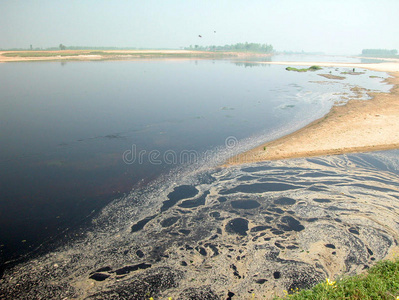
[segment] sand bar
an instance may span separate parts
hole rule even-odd
[[[246,57],[264,57],[271,56],[271,54],[236,52],[223,52],[180,50],[70,50],[48,51],[45,50],[41,51],[0,51],[0,63],[5,62],[17,62],[40,61],[88,61],[111,60],[130,60],[161,59],[176,60],[199,59],[219,59],[238,58],[242,59]]]
[[[373,98],[367,101],[361,100],[350,100],[345,106],[334,106],[328,114],[293,133],[273,141],[271,141],[229,159],[226,165],[262,161],[327,155],[395,149],[399,148],[399,62],[372,64],[340,63],[320,62],[272,62],[271,64],[306,66],[316,65],[327,67],[339,67],[362,68],[387,72],[394,77],[386,79],[389,83],[394,85],[389,93],[369,93]]]

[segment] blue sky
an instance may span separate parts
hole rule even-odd
[[[62,43],[68,46],[107,46],[157,48],[177,48],[192,45],[221,45],[242,42],[271,43],[276,50],[313,51],[342,54],[357,54],[364,48],[376,48],[399,49],[399,1],[395,0],[322,0],[249,0],[245,1],[237,0],[226,1],[159,0],[130,1],[125,0],[0,0],[0,49],[18,47],[28,48],[31,43],[34,47],[55,47]]]

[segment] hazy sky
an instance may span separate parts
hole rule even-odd
[[[0,48],[27,47],[31,44],[35,47],[56,47],[61,43],[68,46],[107,46],[157,48],[177,48],[192,45],[221,45],[242,42],[271,43],[276,50],[315,51],[322,51],[327,53],[354,54],[360,53],[363,48],[376,48],[399,49],[399,0],[240,0],[140,0],[0,0]]]

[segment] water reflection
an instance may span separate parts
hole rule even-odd
[[[233,63],[237,66],[242,67],[248,68],[247,67],[251,68],[256,67],[269,67],[272,65],[261,63],[251,62],[245,61],[247,62],[237,62]],[[270,61],[269,59],[268,61]]]

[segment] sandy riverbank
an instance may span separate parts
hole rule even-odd
[[[131,60],[147,58],[174,57],[172,58],[185,58],[192,55],[199,56],[207,55],[199,50],[198,52],[183,50],[103,50],[63,50],[61,51],[0,51],[0,62],[18,62],[41,61],[66,61],[70,60],[79,61],[117,60]]]
[[[182,60],[193,59],[214,59],[233,58],[260,57],[271,56],[271,54],[236,52],[220,52],[202,51],[180,50],[63,50],[59,51],[0,51],[0,62],[18,62],[41,61],[88,61],[111,60],[131,60],[154,59]]]
[[[307,66],[314,65],[329,67],[339,67],[362,68],[388,72],[394,77],[386,80],[394,86],[389,93],[371,93],[373,99],[368,101],[352,100],[343,106],[336,106],[326,115],[294,133],[264,144],[231,158],[226,164],[237,164],[261,161],[327,155],[394,149],[399,148],[399,63],[362,64],[344,63],[302,62],[272,62],[272,64]]]

